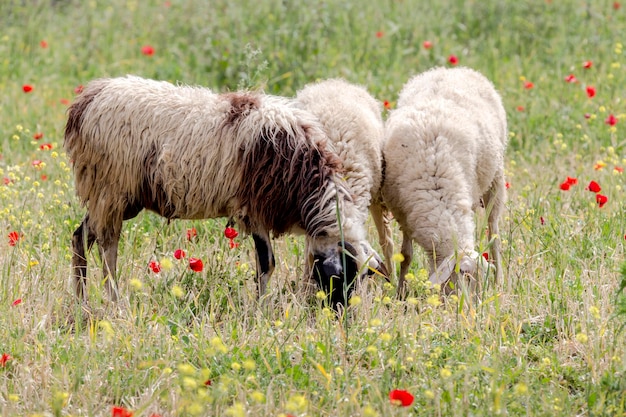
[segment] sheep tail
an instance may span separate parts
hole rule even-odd
[[[90,83],[73,102],[68,109],[68,119],[65,127],[64,138],[64,143],[63,145],[71,160],[80,146],[83,120],[85,114],[88,108],[98,94],[104,89],[107,84],[107,80],[97,80]]]

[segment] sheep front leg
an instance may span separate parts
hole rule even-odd
[[[308,235],[305,239],[305,248],[304,250],[305,258],[303,286],[303,292],[305,297],[312,297],[316,292],[318,287],[313,276],[314,272],[314,256],[311,250],[311,244],[310,239],[311,239]]]
[[[269,236],[267,232],[260,233],[262,234],[253,233],[253,239],[255,244],[256,254],[256,278],[258,289],[258,295],[260,300],[265,295],[267,284],[275,268],[275,259],[273,253]]]
[[[409,267],[412,261],[413,253],[413,247],[412,238],[403,231],[403,240],[401,250],[401,254],[403,255],[403,259],[401,263],[400,274],[398,281],[397,294],[398,298],[403,299],[406,297],[406,288],[405,277],[408,272]]]

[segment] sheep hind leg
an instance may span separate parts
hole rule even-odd
[[[398,278],[397,295],[398,298],[403,299],[406,297],[406,286],[405,277],[408,272],[409,267],[412,261],[413,253],[413,245],[411,237],[407,234],[403,232],[403,238],[401,250],[401,253],[403,257],[400,268],[400,274]]]
[[[119,300],[119,294],[116,281],[116,269],[118,245],[118,239],[114,239],[100,245],[103,264],[103,279],[108,296],[111,301],[116,302]]]
[[[268,232],[264,232],[261,234],[253,233],[253,238],[256,250],[256,278],[258,290],[258,296],[261,301],[265,294],[268,282],[275,268],[275,259],[273,253]]]
[[[392,231],[390,213],[379,203],[374,203],[369,207],[379,236],[379,243],[383,251],[385,265],[388,269],[390,279],[395,275],[395,265],[392,259],[394,247],[392,236]]]
[[[103,233],[103,238],[98,240],[98,244],[103,265],[103,279],[109,299],[113,302],[119,301],[119,293],[117,283],[117,265],[118,249],[122,226],[123,221],[133,218],[139,214],[142,210],[143,206],[139,204],[129,204],[124,210],[121,217],[117,216],[113,216],[110,220],[110,228]]]
[[[107,230],[104,234],[98,241],[102,261],[103,279],[108,296],[111,301],[116,302],[119,300],[119,295],[116,278],[117,261],[118,247],[122,224],[122,220],[120,217],[118,221],[113,219],[111,229]]]
[[[95,236],[89,227],[89,215],[86,215],[79,226],[74,232],[71,240],[72,250],[71,268],[72,274],[72,281],[77,298],[85,302],[87,301],[86,279],[87,275],[87,263],[85,247],[85,233],[87,236],[87,249],[91,248],[95,240]]]
[[[489,237],[492,242],[492,247],[491,251],[496,271],[496,283],[503,281],[503,275],[501,257],[501,238],[499,231],[498,221],[504,208],[506,190],[504,176],[497,176],[491,188],[483,197],[485,208],[488,214],[488,223]]]

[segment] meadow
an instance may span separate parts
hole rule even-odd
[[[626,2],[602,0],[452,0],[430,1],[404,0],[110,0],[6,0],[0,3],[0,312],[0,415],[5,416],[449,416],[626,416],[626,220],[624,212],[626,153]],[[270,284],[269,308],[257,308],[252,239],[239,235],[232,243],[224,235],[225,220],[171,222],[147,212],[124,224],[118,268],[122,302],[115,306],[106,299],[97,250],[89,256],[89,315],[76,301],[69,284],[70,238],[85,212],[74,195],[72,168],[62,148],[66,109],[80,87],[93,78],[129,74],[208,87],[216,91],[255,89],[287,96],[315,80],[338,76],[363,85],[389,109],[394,108],[400,88],[412,76],[433,66],[473,67],[491,79],[503,97],[509,122],[509,146],[505,160],[509,199],[501,224],[505,264],[504,281],[496,284],[487,277],[476,297],[443,297],[426,282],[426,259],[419,251],[411,268],[409,297],[402,301],[395,298],[395,283],[376,278],[363,281],[342,320],[317,299],[300,296],[304,246],[302,237],[286,236],[275,241],[277,268]],[[477,217],[481,253],[487,244],[484,217]],[[370,240],[377,247],[375,229],[369,224]],[[395,227],[395,241],[399,252],[401,235]]]

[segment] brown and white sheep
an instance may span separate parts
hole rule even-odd
[[[358,221],[365,224],[370,210],[379,236],[379,239],[389,270],[393,272],[391,258],[393,251],[392,231],[388,214],[384,208],[380,192],[383,174],[382,151],[384,136],[384,126],[382,118],[382,105],[364,87],[352,84],[342,79],[329,79],[307,85],[297,93],[296,99],[302,107],[315,115],[325,128],[330,144],[340,159],[345,172],[344,178],[353,196],[357,210]],[[382,265],[382,260],[370,246],[364,248],[366,255],[371,254],[372,265]],[[362,243],[368,244],[367,240]]]
[[[397,109],[392,111],[386,122],[386,138],[384,149],[386,172],[383,189],[384,200],[396,218],[403,233],[402,254],[404,258],[401,264],[398,288],[399,296],[405,293],[405,277],[412,259],[414,240],[427,252],[431,260],[431,283],[444,283],[450,278],[457,280],[457,266],[460,273],[474,275],[479,265],[487,263],[475,250],[475,231],[474,210],[483,205],[488,213],[488,226],[492,242],[491,250],[498,281],[502,275],[498,220],[503,210],[506,197],[504,170],[504,154],[507,143],[507,120],[501,98],[490,81],[478,72],[467,68],[436,68],[414,77],[406,83],[400,94]]]
[[[310,238],[310,250],[316,259],[315,270],[327,282],[335,276],[345,277],[347,292],[342,290],[338,302],[344,303],[352,281],[366,259],[362,249],[365,231],[356,214],[356,207],[341,177],[341,161],[326,145],[326,135],[314,116],[296,107],[293,100],[251,92],[214,93],[204,88],[183,86],[131,76],[98,80],[89,83],[71,105],[65,131],[64,147],[73,165],[77,195],[87,208],[87,214],[72,236],[72,272],[78,297],[86,298],[86,278],[85,235],[88,248],[97,241],[103,261],[103,272],[110,297],[115,300],[118,296],[115,281],[118,243],[123,221],[134,217],[145,208],[169,219],[203,219],[225,217],[235,220],[244,232],[252,234],[255,243],[258,292],[263,297],[275,264],[270,238],[289,232],[304,233]],[[344,248],[353,255],[346,257]]]

